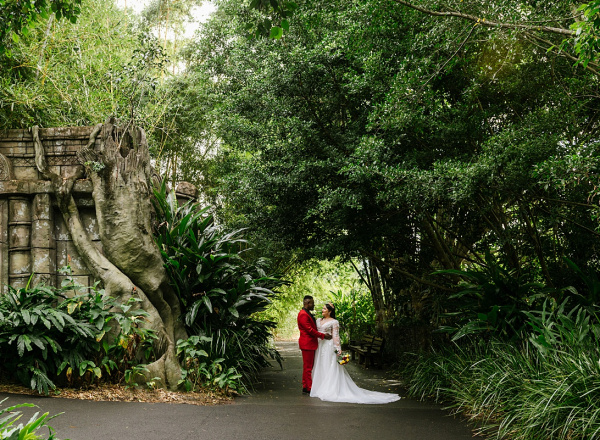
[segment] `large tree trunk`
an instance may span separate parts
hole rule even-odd
[[[103,124],[99,124],[93,132],[87,145],[78,153],[78,157],[93,185],[93,195],[103,252],[99,252],[93,244],[82,224],[77,207],[71,194],[72,184],[78,175],[65,179],[50,172],[45,164],[43,147],[35,128],[33,133],[36,140],[36,163],[41,172],[52,181],[59,208],[70,232],[76,249],[94,276],[102,281],[107,293],[125,303],[132,295],[140,298],[143,309],[149,313],[146,325],[158,335],[155,350],[157,360],[148,365],[147,380],[159,377],[164,386],[173,389],[177,387],[181,369],[177,359],[175,343],[178,339],[187,337],[183,323],[179,320],[180,312],[179,300],[171,288],[160,253],[154,242],[151,232],[151,170],[149,152],[143,129],[131,126],[117,127],[112,119]],[[101,137],[100,147],[95,149],[95,139],[99,133]]]

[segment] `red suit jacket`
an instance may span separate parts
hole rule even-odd
[[[324,334],[317,331],[316,323],[312,316],[305,310],[302,308],[298,315],[297,321],[300,332],[299,343],[299,348],[302,350],[316,350],[318,346],[318,339],[324,339]]]

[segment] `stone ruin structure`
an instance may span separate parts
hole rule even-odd
[[[48,285],[59,286],[67,276],[58,272],[62,268],[70,265],[72,277],[79,283],[86,286],[92,285],[95,280],[91,279],[90,272],[79,257],[53,196],[51,182],[44,179],[36,167],[33,136],[30,130],[15,129],[0,131],[0,293],[6,293],[8,285],[18,288],[25,287],[31,276],[33,285],[43,282]],[[44,145],[46,161],[49,169],[55,173],[66,178],[84,167],[78,162],[76,153],[87,144],[94,127],[40,128],[40,137]],[[101,250],[101,245],[92,196],[92,184],[87,178],[75,181],[73,194],[84,224],[93,243]],[[191,198],[197,196],[195,187],[185,183],[177,188],[178,197]]]

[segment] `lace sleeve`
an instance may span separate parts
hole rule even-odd
[[[333,322],[333,328],[332,337],[333,343],[335,350],[338,354],[342,352],[341,347],[339,333],[339,323],[337,320]]]

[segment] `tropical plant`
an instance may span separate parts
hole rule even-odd
[[[409,393],[420,398],[433,398],[457,412],[467,414],[479,427],[480,432],[501,439],[585,439],[596,438],[600,432],[600,404],[598,398],[600,387],[600,330],[598,313],[579,306],[569,310],[563,303],[553,309],[548,301],[539,313],[527,313],[527,337],[523,342],[509,343],[495,339],[487,341],[476,339],[470,344],[452,344],[428,354],[417,355],[402,369],[410,384]]]
[[[447,312],[442,316],[446,323],[440,327],[439,331],[452,333],[452,340],[455,341],[469,335],[476,335],[480,337],[492,337],[508,339],[520,337],[526,318],[524,313],[538,305],[552,292],[556,289],[547,289],[542,283],[530,281],[532,275],[526,274],[519,274],[507,268],[495,259],[489,251],[485,257],[485,266],[467,270],[443,270],[434,272],[435,274],[456,276],[461,279],[459,292],[449,295],[445,304]]]
[[[205,336],[193,336],[185,340],[179,340],[177,346],[177,351],[181,358],[181,363],[183,367],[182,378],[180,382],[186,391],[196,391],[199,389],[215,389],[223,391],[228,394],[248,391],[239,380],[242,376],[234,367],[224,368],[223,363],[226,359],[222,358],[210,359],[209,355],[205,350],[199,347],[206,345],[199,342],[211,343],[212,339]]]
[[[600,318],[593,309],[586,308],[579,306],[569,307],[569,297],[557,306],[555,302],[544,302],[542,309],[538,311],[534,310],[524,313],[528,318],[527,325],[532,329],[528,339],[538,350],[543,355],[551,355],[558,351],[568,351],[570,347],[592,347],[600,338]]]
[[[167,193],[166,182],[154,191],[154,201],[157,217],[155,237],[162,254],[168,274],[181,302],[183,318],[189,334],[203,337],[194,343],[209,354],[209,358],[214,364],[216,359],[223,358],[223,371],[240,373],[247,383],[264,366],[268,364],[268,357],[280,361],[279,353],[270,346],[271,329],[277,325],[273,321],[262,319],[256,315],[267,308],[275,294],[273,290],[282,283],[278,277],[267,275],[267,261],[260,259],[252,263],[242,258],[250,245],[240,236],[241,231],[226,233],[218,226],[207,208],[202,209],[198,202],[179,203],[172,191]]]
[[[49,416],[47,412],[39,416],[39,412],[34,413],[27,423],[23,423],[15,424],[22,416],[21,412],[18,408],[31,407],[36,407],[36,405],[24,403],[0,409],[0,439],[11,440],[34,440],[47,438],[47,440],[57,440],[54,435],[53,429],[46,423],[57,416]],[[49,428],[49,433],[48,437],[40,435],[37,431],[45,427]],[[0,401],[0,406],[8,399],[6,398]]]
[[[17,379],[25,385],[46,394],[60,382],[79,384],[100,380],[105,375],[118,379],[130,363],[141,362],[140,354],[153,338],[152,332],[139,327],[140,321],[145,317],[145,312],[135,309],[135,300],[123,305],[117,304],[95,285],[89,288],[76,283],[72,278],[68,277],[59,288],[42,285],[17,289],[9,286],[6,294],[0,296],[0,368],[8,375]]]

